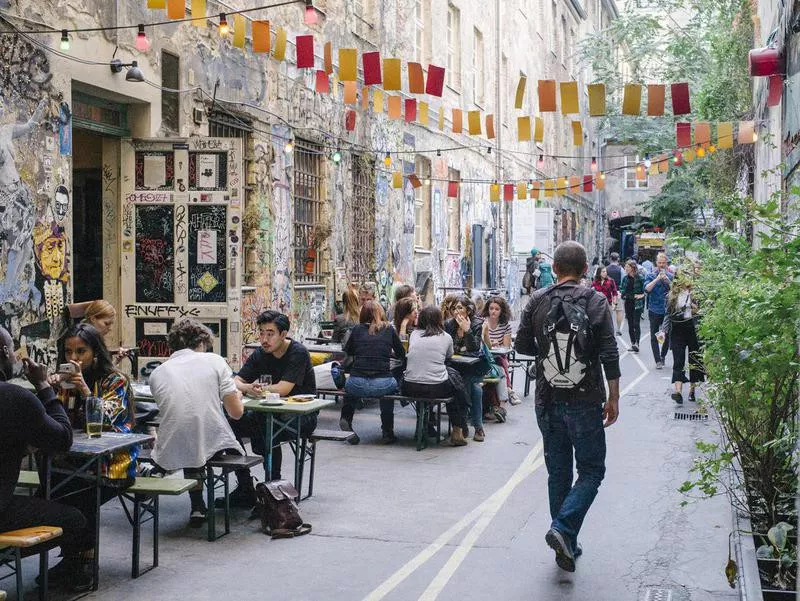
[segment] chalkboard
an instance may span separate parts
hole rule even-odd
[[[188,275],[189,279],[188,302],[216,303],[225,302],[227,298],[226,271],[226,243],[227,209],[226,205],[188,205]]]
[[[136,205],[135,249],[136,253],[135,263],[136,303],[174,303],[174,214],[172,205]]]
[[[173,323],[173,319],[136,319],[136,342],[139,352],[139,357],[170,357],[171,351],[168,342],[168,333]]]

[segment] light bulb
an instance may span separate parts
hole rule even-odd
[[[441,150],[439,149],[437,149],[436,154],[437,157],[441,157]]]
[[[683,158],[682,153],[678,151],[678,152],[675,153],[674,158],[674,164],[677,166],[681,166],[683,162]]]
[[[340,150],[337,149],[332,155],[332,161],[337,164],[341,162],[342,156]]]
[[[598,170],[598,166],[597,161],[595,157],[593,157],[591,161],[591,169],[592,173],[596,173]]]
[[[602,171],[599,175],[599,179],[603,181],[605,181],[606,177],[605,173],[602,173]]]
[[[754,143],[757,142],[758,138],[758,133],[754,131],[753,134],[752,139]]]
[[[60,46],[60,50],[64,51],[68,51],[70,48],[70,42],[68,32],[65,28],[61,33]]]
[[[539,155],[539,157],[537,161],[537,169],[542,170],[544,167],[544,159],[543,155]]]
[[[384,159],[384,164],[386,167],[390,167],[392,163],[391,157],[389,152],[387,152]]]
[[[711,144],[708,149],[709,153],[715,153],[717,149],[715,145]]]
[[[650,168],[652,163],[650,158],[649,155],[645,155],[644,166],[648,169]]]
[[[432,181],[428,178],[426,178],[422,180],[423,185],[426,186],[430,186],[431,182]]]
[[[317,16],[316,9],[314,8],[312,0],[306,0],[306,5],[304,15],[304,22],[308,25],[312,25],[317,23]]]
[[[293,142],[290,140],[288,141],[287,141],[284,147],[284,151],[287,155],[293,152],[294,146]]]
[[[697,153],[696,153],[699,158],[703,158],[704,157],[706,153],[705,149],[701,146],[697,148]]]
[[[146,52],[150,47],[150,42],[146,35],[145,30],[143,24],[139,24],[137,37],[135,43],[136,48],[141,52]]]
[[[228,35],[230,30],[225,13],[220,13],[219,18],[219,33],[222,37]]]
[[[530,179],[527,185],[527,190],[529,191],[533,190],[533,181],[531,180]]]

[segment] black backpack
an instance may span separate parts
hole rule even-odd
[[[539,355],[545,380],[553,388],[570,389],[579,388],[588,375],[594,349],[591,328],[587,312],[588,298],[595,294],[591,289],[576,288],[580,296],[551,294],[555,287],[547,292],[550,297],[550,306],[543,325],[543,335]]]
[[[262,524],[262,531],[274,538],[290,538],[303,535],[311,532],[312,526],[302,521],[295,500],[299,495],[295,487],[287,480],[276,480],[256,484],[256,504]]]

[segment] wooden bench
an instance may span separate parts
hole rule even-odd
[[[208,541],[214,541],[230,532],[229,476],[231,472],[241,469],[248,469],[260,464],[265,460],[259,456],[244,456],[231,454],[210,460],[205,467],[205,484],[207,499],[207,507]],[[215,501],[215,492],[220,486],[223,490],[224,498],[223,510],[224,514],[224,533],[217,535],[216,526]],[[214,471],[215,467],[222,472],[218,476]]]
[[[417,418],[415,438],[417,444],[416,449],[419,451],[428,446],[427,437],[427,428],[429,424],[429,417],[428,406],[436,410],[436,441],[437,445],[442,441],[441,431],[441,409],[442,405],[455,401],[454,397],[438,398],[433,398],[413,397],[401,395],[385,395],[383,398],[403,403],[404,402],[411,404],[415,409]],[[448,421],[448,435],[450,431],[449,419]]]
[[[300,486],[298,492],[302,500],[313,496],[313,489],[315,469],[316,451],[317,441],[324,441],[347,442],[356,436],[354,432],[349,431],[329,430],[316,429],[308,438],[301,440],[300,459]],[[303,469],[306,461],[309,461],[309,476],[308,493],[304,498],[302,495]],[[292,450],[297,454],[294,441],[289,441]]]
[[[346,394],[343,389],[317,389],[317,397],[321,398],[325,398],[329,396],[334,397],[334,400],[338,401],[342,399]]]
[[[62,536],[63,532],[60,527],[44,526],[38,526],[0,533],[0,566],[8,566],[11,570],[11,575],[15,576],[18,599],[24,599],[24,592],[22,566],[22,549],[32,547]],[[48,547],[40,552],[39,568],[41,583],[39,587],[39,599],[43,601],[48,597]],[[5,598],[5,593],[3,592],[0,599]]]

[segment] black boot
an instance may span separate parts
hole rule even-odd
[[[252,508],[256,502],[256,497],[254,485],[249,470],[236,470],[237,482],[237,486],[229,495],[229,503],[231,507],[248,508]],[[224,508],[225,503],[224,498],[217,498],[214,504],[216,508]]]

